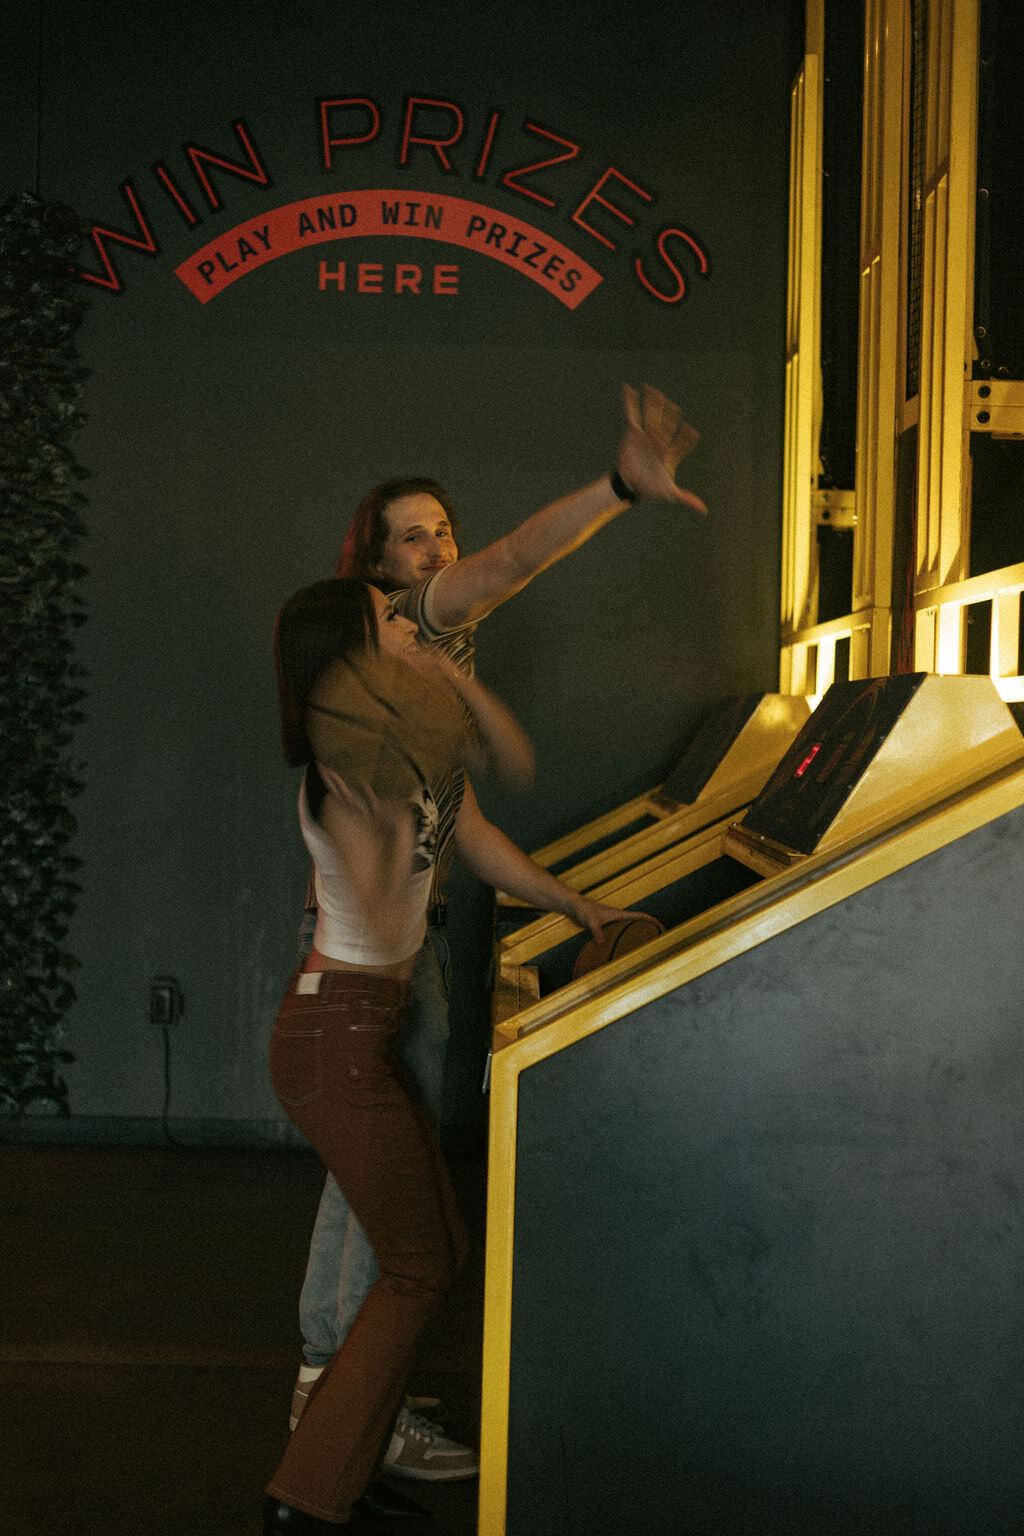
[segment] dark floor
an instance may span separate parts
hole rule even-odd
[[[259,1536],[262,1490],[282,1451],[299,1351],[296,1305],[322,1174],[315,1157],[294,1151],[0,1145],[0,1459],[5,1469],[0,1511],[3,1536]],[[452,1171],[474,1242],[472,1261],[424,1341],[412,1388],[444,1398],[450,1435],[477,1444],[483,1268],[482,1222],[484,1174],[478,1161],[455,1161]],[[476,1530],[476,1481],[444,1486],[405,1482],[402,1489],[434,1511],[436,1536],[468,1536]]]

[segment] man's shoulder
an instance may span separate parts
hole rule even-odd
[[[422,639],[439,649],[460,669],[470,674],[474,672],[476,622],[449,629],[440,629],[431,623],[425,605],[426,595],[431,584],[441,573],[437,572],[411,588],[398,589],[387,594],[397,611],[415,623]]]
[[[443,571],[437,571],[412,587],[389,592],[388,597],[398,612],[415,622],[423,637],[432,641],[439,641],[449,637],[463,636],[471,638],[477,628],[476,621],[446,629],[438,626],[430,618],[430,594],[434,583],[443,575]]]

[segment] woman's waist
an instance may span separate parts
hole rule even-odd
[[[376,977],[391,981],[406,982],[411,978],[418,953],[418,948],[404,959],[374,964],[367,964],[325,954],[314,944],[305,959],[302,968],[302,974],[348,974],[356,977],[371,978]],[[316,990],[310,986],[307,990]]]
[[[295,1008],[344,1005],[354,1007],[365,1005],[400,1015],[409,1001],[410,985],[407,977],[386,975],[379,971],[351,967],[319,969],[311,967],[309,960],[292,975],[282,1006],[286,1010]]]
[[[306,963],[306,969],[354,969],[367,972],[402,977],[409,975],[424,938],[426,929],[426,887],[413,902],[402,902],[389,914],[386,932],[378,932],[355,904],[340,908],[333,902],[320,900],[310,954],[319,957]]]

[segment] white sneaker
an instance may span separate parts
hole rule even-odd
[[[290,1409],[289,1428],[293,1433],[326,1366],[315,1367],[304,1363],[300,1368],[294,1386]],[[407,1411],[412,1414],[441,1413],[441,1401],[438,1397],[416,1396],[405,1394],[403,1412]],[[434,1424],[434,1429],[440,1433],[440,1425]]]
[[[478,1475],[479,1469],[478,1457],[474,1451],[445,1437],[439,1425],[403,1406],[398,1413],[389,1447],[381,1466],[381,1473],[390,1476],[429,1481],[452,1481],[468,1479]]]

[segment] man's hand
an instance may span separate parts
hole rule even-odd
[[[437,632],[477,622],[522,589],[540,573],[581,546],[608,523],[625,512],[625,503],[612,488],[608,473],[544,507],[496,542],[438,571],[427,591],[424,611],[429,625]],[[616,470],[635,496],[689,507],[704,515],[708,509],[697,495],[676,485],[674,477],[679,463],[699,439],[695,430],[682,420],[680,408],[659,391],[645,384],[640,392],[623,385],[625,427],[618,451]]]
[[[626,426],[619,447],[616,467],[623,481],[639,497],[688,505],[706,516],[708,507],[694,494],[675,485],[675,473],[678,465],[697,443],[700,434],[682,419],[681,408],[659,391],[645,384],[639,392],[628,385],[623,385],[623,404]]]

